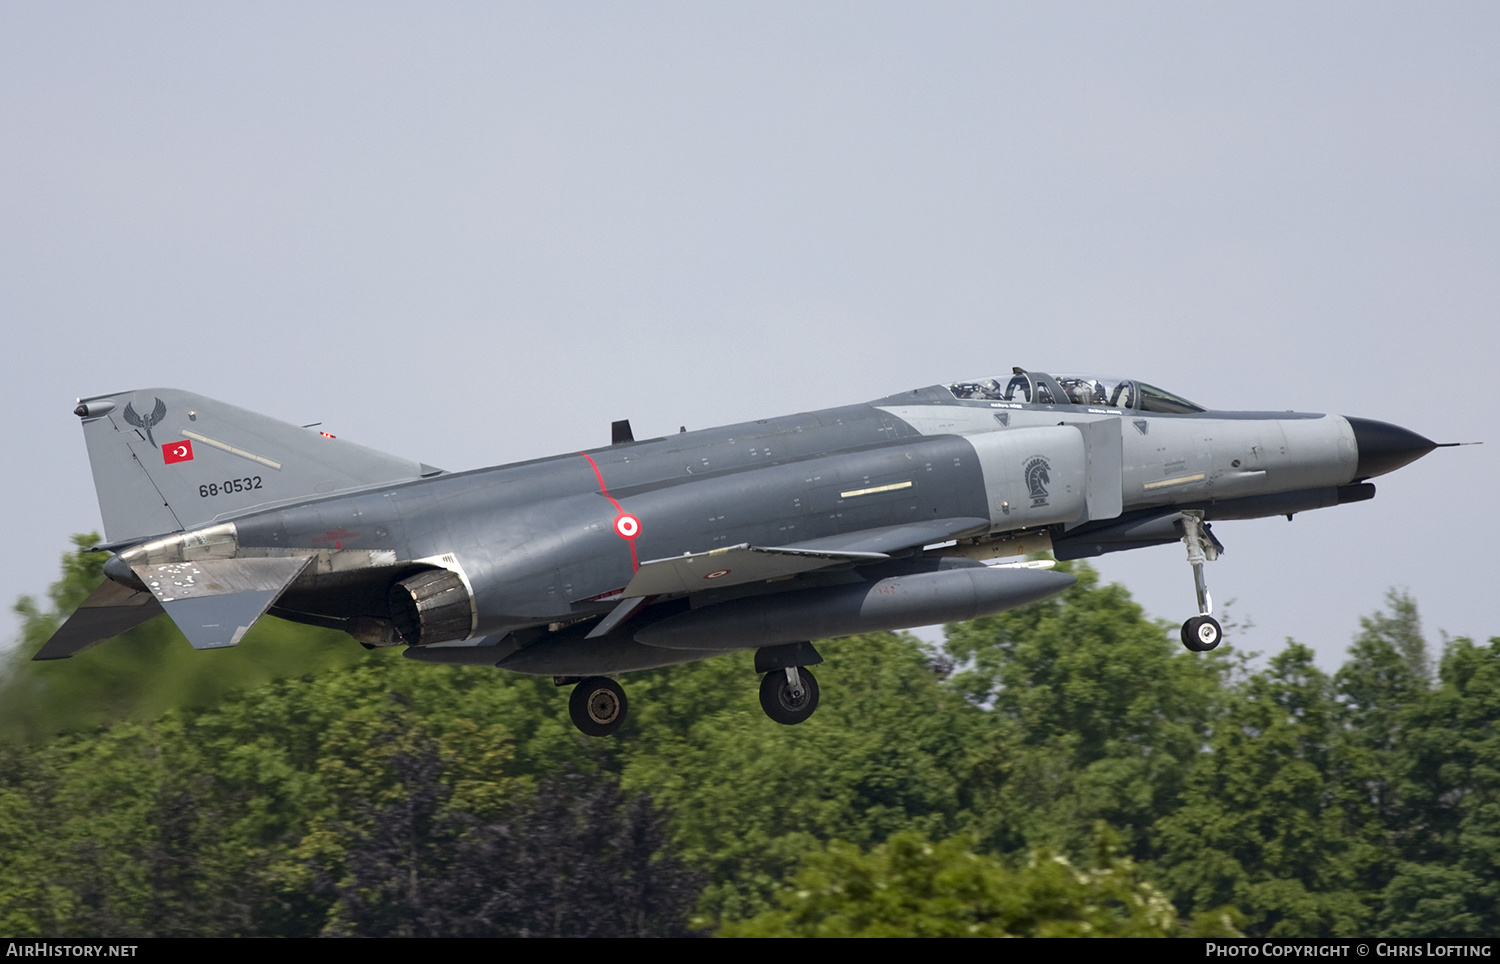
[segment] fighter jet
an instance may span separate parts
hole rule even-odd
[[[614,733],[626,717],[627,697],[613,675],[754,649],[763,709],[777,723],[802,723],[819,704],[813,640],[961,620],[1014,608],[1062,591],[1075,581],[1039,555],[1066,560],[1173,542],[1185,544],[1198,610],[1180,629],[1189,650],[1210,651],[1222,640],[1203,570],[1224,549],[1210,528],[1213,522],[1292,514],[1372,498],[1371,479],[1420,458],[1437,444],[1396,425],[1353,417],[1285,412],[1215,412],[1141,381],[1014,369],[1010,375],[922,388],[866,403],[641,440],[620,420],[607,447],[484,469],[449,473],[177,389],[149,389],[83,398],[78,404],[107,540],[106,580],[34,657],[66,658],[165,612],[198,650],[234,646],[263,614],[344,631],[367,647],[403,646],[407,657],[428,662],[494,666],[574,685],[569,711],[579,730],[596,737]]]

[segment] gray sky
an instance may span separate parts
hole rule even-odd
[[[1416,595],[1430,635],[1500,635],[1493,549],[1500,539],[1491,490],[1500,468],[1494,418],[1500,253],[1500,8],[1491,3],[1086,4],[796,3],[721,4],[0,3],[0,382],[13,456],[1,490],[10,509],[0,599],[45,591],[70,534],[100,526],[73,399],[128,388],[174,385],[451,469],[493,464],[607,443],[610,420],[629,416],[641,436],[870,399],[908,388],[1024,367],[1140,377],[1213,408],[1325,411],[1394,421],[1438,440],[1490,443],[1439,452],[1381,481],[1374,502],[1215,528],[1229,553],[1207,570],[1216,598],[1255,623],[1248,644],[1273,652],[1288,635],[1315,646],[1327,668],[1392,585]],[[1179,621],[1194,609],[1190,575],[1181,546],[1099,559],[1155,615]]]

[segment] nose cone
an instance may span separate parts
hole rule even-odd
[[[1345,416],[1355,435],[1358,454],[1358,463],[1354,478],[1360,480],[1388,473],[1418,459],[1437,447],[1437,443],[1405,428],[1385,422]]]

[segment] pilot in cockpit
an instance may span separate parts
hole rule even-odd
[[[1063,389],[1071,403],[1079,405],[1105,405],[1108,401],[1102,384],[1096,379],[1081,377],[1058,376],[1057,380]]]
[[[957,383],[950,387],[956,397],[966,399],[978,399],[1003,400],[1004,394],[999,384],[995,379],[991,378],[971,383]]]

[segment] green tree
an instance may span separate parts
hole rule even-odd
[[[1397,794],[1400,801],[1402,861],[1384,891],[1379,923],[1390,936],[1484,937],[1500,932],[1500,788],[1500,638],[1492,638],[1485,647],[1462,638],[1450,642],[1441,662],[1439,684],[1401,714],[1401,768]]]
[[[1177,808],[1188,773],[1217,713],[1228,662],[1223,650],[1210,654],[1185,653],[1166,624],[1148,619],[1120,585],[1100,585],[1096,572],[1079,564],[1072,569],[1079,583],[1062,595],[1033,606],[948,627],[945,651],[960,668],[952,685],[974,705],[987,707],[983,785],[976,787],[976,829],[985,847],[1004,853],[1048,847],[1079,858],[1087,852],[1090,826],[1101,819],[1121,834],[1128,852],[1140,860],[1150,857],[1150,828],[1160,815]]]
[[[964,821],[965,799],[983,713],[946,689],[943,672],[918,640],[907,634],[877,633],[818,643],[827,662],[815,667],[823,698],[818,712],[807,722],[791,728],[770,723],[757,704],[757,678],[748,652],[628,678],[632,716],[610,748],[628,790],[646,791],[674,813],[673,836],[685,857],[712,875],[702,909],[711,917],[741,917],[769,907],[770,894],[803,854],[830,839],[843,838],[868,846],[906,829],[933,835],[953,834]]]
[[[35,599],[23,596],[13,608],[22,619],[21,639],[0,664],[0,741],[36,741],[58,732],[85,730],[120,719],[151,720],[177,706],[210,706],[231,692],[254,687],[273,679],[311,672],[325,666],[348,666],[362,658],[363,650],[345,634],[287,623],[273,618],[262,619],[236,648],[195,653],[170,620],[161,616],[71,658],[35,663],[30,658],[101,581],[107,553],[86,551],[99,540],[93,533],[72,537],[75,549],[62,557],[62,577],[48,589],[51,606],[44,609]]]
[[[1369,756],[1387,760],[1402,742],[1403,716],[1408,709],[1425,697],[1432,689],[1431,665],[1415,601],[1394,589],[1387,594],[1388,613],[1378,613],[1361,618],[1362,631],[1351,646],[1345,662],[1333,679],[1342,707],[1342,719],[1353,745],[1363,749]],[[1394,790],[1383,775],[1371,772],[1362,776],[1379,784],[1371,786],[1378,806],[1386,813],[1396,804],[1389,796]]]
[[[1495,873],[1500,835],[1500,643],[1451,642],[1434,681],[1414,602],[1394,593],[1385,612],[1367,618],[1343,668],[1331,679],[1294,643],[1254,674],[1239,655],[1184,653],[1171,626],[1147,619],[1126,593],[1079,565],[1074,590],[1035,606],[949,628],[941,656],[908,634],[879,633],[819,643],[822,708],[800,727],[775,726],[762,715],[749,653],[627,676],[632,715],[614,740],[589,740],[570,725],[566,694],[544,678],[413,662],[390,650],[366,653],[340,635],[267,620],[237,649],[197,654],[161,619],[70,660],[38,665],[25,660],[102,575],[82,536],[44,607],[22,599],[26,640],[0,673],[0,928],[17,935],[507,932],[580,932],[614,918],[589,902],[636,907],[662,934],[680,926],[684,894],[708,880],[696,909],[706,926],[844,931],[1072,933],[1137,927],[1152,881],[1178,902],[1171,920],[1198,911],[1220,929],[1225,905],[1240,907],[1250,933],[1311,936],[1371,931],[1404,936],[1470,936],[1500,929]],[[569,890],[570,867],[587,865],[627,890]],[[578,910],[576,928],[537,895],[554,881]],[[871,908],[840,906],[838,893],[874,887]],[[1118,829],[1120,845],[1100,844],[1099,821]]]
[[[498,818],[483,820],[450,806],[451,788],[442,781],[440,755],[429,741],[391,759],[406,792],[385,807],[367,809],[366,829],[353,834],[343,855],[344,876],[322,882],[338,896],[325,933],[364,936],[638,937],[688,935],[688,916],[702,883],[667,847],[665,820],[645,795],[626,800],[611,776],[574,774],[564,779],[545,781],[535,796]]]
[[[531,703],[538,692],[530,680],[421,665],[385,652],[352,669],[279,682],[227,697],[218,707],[177,709],[151,724],[123,721],[94,732],[60,736],[43,745],[4,747],[0,777],[0,918],[14,935],[309,935],[346,930],[419,933],[412,921],[426,921],[446,933],[475,932],[453,915],[504,890],[536,910],[545,849],[557,867],[570,860],[582,867],[578,879],[613,881],[614,897],[580,901],[568,916],[603,927],[609,906],[635,908],[640,928],[682,930],[698,879],[667,853],[661,814],[635,797],[586,792],[592,810],[573,821],[578,833],[543,835],[537,814],[572,797],[562,788],[545,789],[525,767],[500,719],[525,715],[542,745],[568,743],[547,765],[577,770],[591,765],[587,740]],[[446,882],[449,868],[457,878],[487,887],[463,896]],[[618,830],[602,842],[587,835],[606,826]],[[531,841],[518,851],[501,846],[506,841]]]
[[[1357,828],[1349,826],[1349,788],[1338,783],[1338,712],[1329,678],[1314,665],[1312,650],[1291,642],[1267,667],[1238,687],[1210,737],[1209,752],[1200,756],[1190,775],[1182,807],[1161,819],[1156,830],[1163,850],[1162,869],[1180,906],[1193,909],[1232,905],[1247,915],[1247,933],[1258,936],[1332,936],[1362,933],[1369,920],[1368,893],[1361,889],[1362,862],[1371,858]]]
[[[1375,895],[1388,886],[1404,851],[1412,845],[1411,833],[1422,834],[1404,797],[1403,773],[1407,768],[1408,716],[1432,689],[1431,668],[1415,602],[1408,596],[1393,590],[1386,595],[1388,611],[1361,618],[1361,628],[1333,682],[1339,702],[1338,730],[1334,736],[1337,751],[1330,760],[1339,770],[1329,776],[1345,788],[1346,823],[1365,855],[1359,863],[1359,889]]]
[[[798,871],[776,895],[778,907],[748,920],[726,924],[718,934],[731,937],[1099,937],[1238,936],[1230,911],[1206,915],[1188,929],[1179,922],[1174,907],[1158,889],[1140,879],[1133,863],[1119,854],[1107,833],[1100,833],[1092,865],[1082,869],[1061,856],[1035,851],[1021,867],[975,852],[967,838],[950,838],[934,844],[915,832],[904,832],[866,851],[837,840],[807,855]]]

